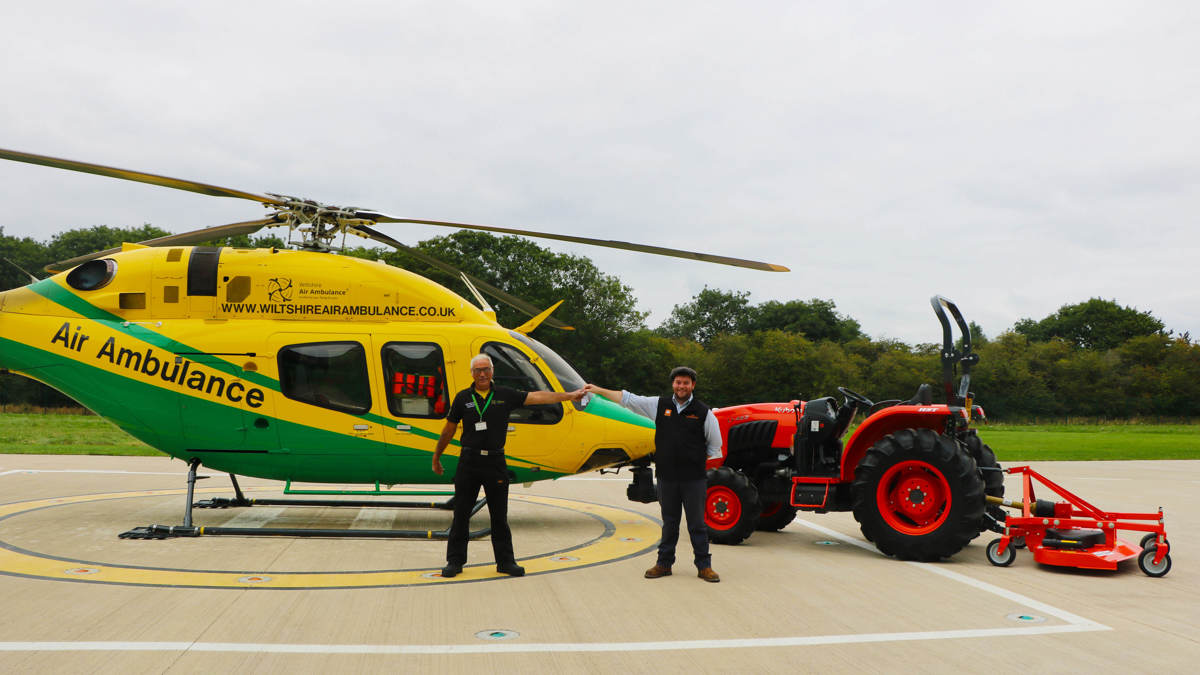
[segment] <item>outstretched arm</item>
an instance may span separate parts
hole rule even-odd
[[[622,401],[622,391],[606,389],[590,383],[584,386],[584,391],[602,396],[616,403],[620,404]]]
[[[584,389],[580,389],[572,392],[532,391],[528,393],[522,405],[533,405],[566,401],[579,401],[586,393]]]

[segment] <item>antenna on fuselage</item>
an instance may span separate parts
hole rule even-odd
[[[35,276],[13,261],[6,257],[0,256],[0,258],[11,265],[22,273],[29,278],[31,283],[35,283],[40,280]]]
[[[495,311],[486,300],[483,296],[471,282],[465,273],[460,271],[460,278],[476,299],[483,313],[495,322],[498,319]]]

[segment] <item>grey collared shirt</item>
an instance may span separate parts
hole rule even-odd
[[[626,390],[622,390],[621,406],[652,420],[656,419],[659,396],[644,396],[633,394]],[[716,459],[722,456],[722,441],[718,422],[710,409],[707,414],[704,424],[704,430],[707,449],[706,451],[708,459]],[[671,399],[675,406],[678,414],[692,402],[693,395],[681,404],[671,395]]]

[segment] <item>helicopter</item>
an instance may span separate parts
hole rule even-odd
[[[237,497],[198,506],[248,506],[255,503],[329,504],[312,500],[249,500],[236,482],[239,475],[293,483],[375,485],[362,491],[297,491],[307,494],[393,494],[380,486],[449,484],[457,462],[458,441],[445,452],[446,474],[434,474],[430,460],[453,395],[471,384],[467,365],[476,353],[492,357],[496,383],[524,390],[575,391],[586,383],[568,361],[529,335],[540,325],[571,328],[549,316],[561,302],[543,310],[376,230],[377,225],[414,223],[538,237],[769,271],[789,271],[780,265],[641,244],[483,225],[396,217],[368,209],[336,206],[276,193],[260,194],[148,173],[0,148],[0,158],[215,196],[255,201],[272,211],[266,217],[161,237],[50,264],[52,276],[0,293],[0,369],[46,383],[155,449],[188,463],[188,497],[182,526],[152,526],[124,533],[135,538],[255,533],[193,527],[191,508],[198,467],[229,474]],[[598,396],[581,401],[530,406],[512,414],[505,451],[513,482],[528,483],[642,461],[653,452],[653,423]],[[463,279],[476,304],[423,276],[379,262],[335,254],[349,234],[390,246]],[[288,248],[209,247],[206,242],[279,226],[288,227]],[[532,317],[513,329],[500,325],[484,293]],[[379,536],[438,536],[428,531],[377,531]],[[428,502],[371,502],[375,505],[411,506]],[[414,490],[403,494],[449,494]]]

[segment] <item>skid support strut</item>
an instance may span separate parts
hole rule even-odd
[[[258,505],[350,507],[431,508],[445,510],[453,510],[453,498],[443,502],[429,501],[404,501],[277,499],[249,499],[243,493],[234,475],[230,474],[235,493],[235,498],[216,498],[193,502],[195,481],[209,476],[197,476],[200,460],[195,458],[189,463],[187,497],[182,525],[152,525],[134,528],[119,535],[121,539],[165,539],[175,537],[196,537],[204,535],[353,538],[448,539],[449,527],[439,530],[389,530],[243,527],[210,527],[193,525],[192,508],[217,508],[246,507]],[[472,539],[489,535],[492,528],[486,527],[468,532],[468,537]],[[471,518],[487,503],[485,496],[476,502],[471,512]]]

